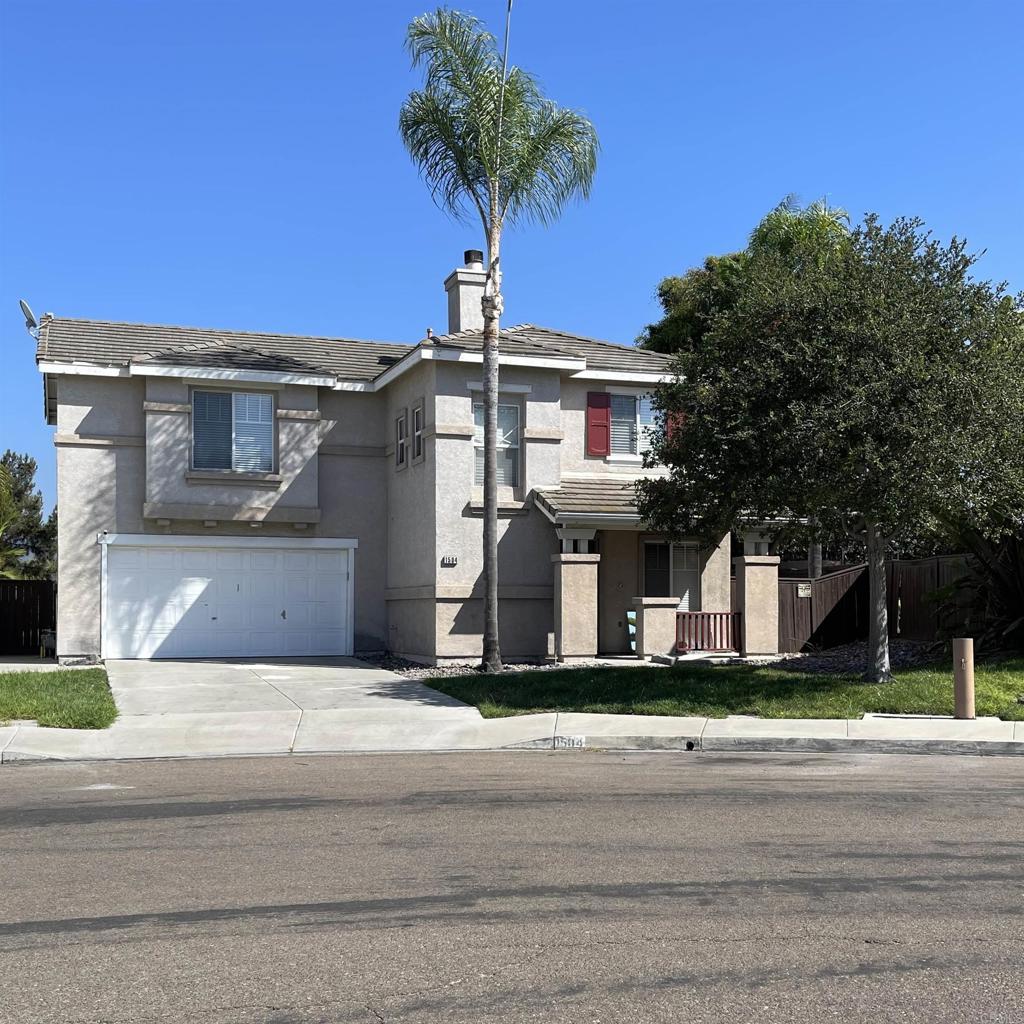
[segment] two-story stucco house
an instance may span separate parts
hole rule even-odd
[[[481,650],[481,297],[484,277],[478,252],[446,279],[450,333],[411,345],[80,320],[47,315],[40,322],[37,361],[43,375],[47,421],[56,427],[59,518],[58,654],[62,659],[334,655],[385,650],[424,662],[478,658]],[[730,611],[730,539],[715,546],[669,542],[643,529],[632,500],[652,413],[647,394],[668,370],[665,356],[523,324],[501,332],[500,609],[502,655],[508,660],[630,652],[627,615],[639,596],[710,611]]]

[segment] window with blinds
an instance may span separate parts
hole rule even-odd
[[[247,472],[269,472],[273,470],[274,446],[274,402],[271,394],[195,390],[192,395],[192,464],[194,469],[228,470]]]
[[[650,396],[637,396],[612,393],[610,397],[611,401],[610,430],[610,454],[615,455],[641,455],[649,449],[651,433],[655,425],[654,405]]]
[[[517,487],[519,479],[519,406],[499,404],[497,412],[498,423],[497,440],[497,486]],[[478,486],[483,484],[484,462],[483,434],[484,426],[483,403],[474,403],[474,453],[475,459],[474,482]]]
[[[671,596],[679,598],[679,611],[700,611],[700,576],[699,545],[690,543],[644,542],[644,596],[653,597]]]

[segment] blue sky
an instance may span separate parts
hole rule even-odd
[[[395,124],[402,98],[417,82],[403,50],[404,27],[427,7],[423,0],[358,3],[303,0],[0,0],[0,329],[6,368],[0,383],[0,445],[33,453],[48,502],[55,496],[51,430],[43,423],[39,380],[16,304],[24,296],[39,314],[414,341],[446,326],[442,281],[466,247],[480,247],[479,229],[450,223],[434,206],[400,145]],[[1024,3],[938,0],[696,3],[677,0],[516,0],[511,59],[537,73],[551,98],[585,111],[598,127],[603,149],[593,197],[548,230],[529,228],[508,236],[504,250],[506,323],[530,321],[627,343],[656,315],[655,284],[712,254],[740,247],[757,219],[787,193],[827,198],[855,214],[920,215],[942,237],[960,233],[985,254],[978,272],[1024,289]],[[465,0],[464,6],[500,30],[504,0]]]

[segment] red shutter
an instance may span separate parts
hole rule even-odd
[[[686,420],[686,413],[682,411],[668,413],[666,424],[666,432],[668,440],[672,441],[680,430],[684,427]]]
[[[590,392],[587,396],[586,435],[586,450],[588,455],[605,456],[610,455],[610,425],[611,395],[605,392]]]

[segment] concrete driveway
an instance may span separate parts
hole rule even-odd
[[[476,715],[476,710],[420,683],[353,658],[315,658],[250,660],[111,660],[105,663],[111,688],[121,715],[214,714],[258,712],[342,710],[419,717],[461,709]]]

